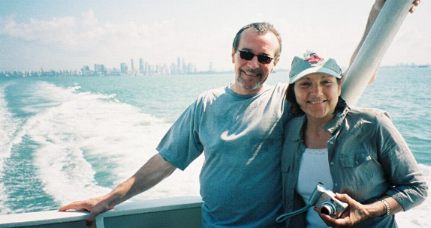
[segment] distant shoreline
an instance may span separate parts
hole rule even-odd
[[[113,77],[148,77],[169,76],[178,77],[176,76],[205,75],[211,75],[220,74],[235,73],[231,70],[219,71],[205,71],[191,72],[179,74],[163,74],[157,73],[153,74],[149,74],[129,73],[125,74],[117,72],[118,73],[109,73],[103,74],[95,72],[91,73],[83,73],[79,71],[66,71],[68,70],[58,71],[51,70],[49,71],[0,71],[0,78],[16,78],[39,77],[62,77],[66,76],[75,77],[96,77],[100,76]],[[431,64],[398,64],[396,65],[388,65],[380,66],[381,69],[408,68],[431,68]],[[289,69],[281,68],[279,69],[275,69],[273,73],[289,72]]]
[[[379,68],[430,68],[431,66],[431,64],[398,64],[396,65],[388,65],[382,66]]]

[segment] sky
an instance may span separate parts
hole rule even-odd
[[[278,68],[288,69],[294,55],[301,55],[307,50],[312,50],[335,59],[345,67],[364,30],[369,11],[374,0],[207,0],[183,0],[179,1],[167,0],[73,0],[40,0],[36,1],[24,0],[0,0],[0,71],[13,71],[79,69],[85,65],[103,64],[110,68],[114,67],[118,68],[121,62],[130,63],[130,58],[137,62],[139,58],[151,64],[170,64],[180,57],[185,61],[196,64],[198,70],[207,70],[210,64],[217,70],[232,70],[231,49],[233,37],[241,27],[251,22],[264,21],[272,23],[280,32],[283,39],[283,49]],[[431,49],[431,2],[423,0],[416,12],[407,16],[382,61],[382,65],[392,65],[402,63],[431,64],[429,53]]]

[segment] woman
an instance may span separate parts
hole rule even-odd
[[[373,109],[364,109],[350,108],[340,96],[341,90],[342,71],[334,59],[324,60],[314,53],[308,53],[305,58],[295,57],[291,65],[290,82],[287,98],[292,105],[294,113],[298,116],[289,121],[286,131],[282,161],[284,204],[287,213],[303,208],[319,182],[323,184],[325,188],[337,192],[335,198],[349,205],[339,218],[320,213],[317,207],[310,207],[305,213],[286,219],[287,227],[315,227],[338,226],[375,227],[396,227],[394,214],[400,211],[410,209],[423,201],[427,194],[427,186],[423,175],[406,143],[385,112]]]

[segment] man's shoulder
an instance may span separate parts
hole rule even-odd
[[[279,89],[287,90],[286,89],[288,88],[289,84],[284,82],[279,82],[275,84],[274,87],[274,88]]]
[[[228,93],[228,87],[226,86],[222,86],[224,87],[213,88],[200,93],[197,97],[194,102],[195,107],[205,107],[213,103],[217,100],[220,101],[220,99],[219,98]]]
[[[280,94],[284,94],[288,88],[288,84],[286,83],[279,82],[275,84],[267,84],[266,83],[265,88],[268,92],[270,90],[277,94],[277,93]]]
[[[206,100],[215,98],[224,94],[227,93],[227,86],[223,86],[221,87],[213,88],[205,91],[199,94],[197,98],[199,100]]]

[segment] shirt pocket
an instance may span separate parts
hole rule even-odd
[[[370,154],[367,151],[363,150],[353,150],[355,151],[350,151],[350,153],[346,154],[341,154],[340,156],[340,160],[341,166],[345,168],[349,168],[358,167],[372,160],[372,158]]]

